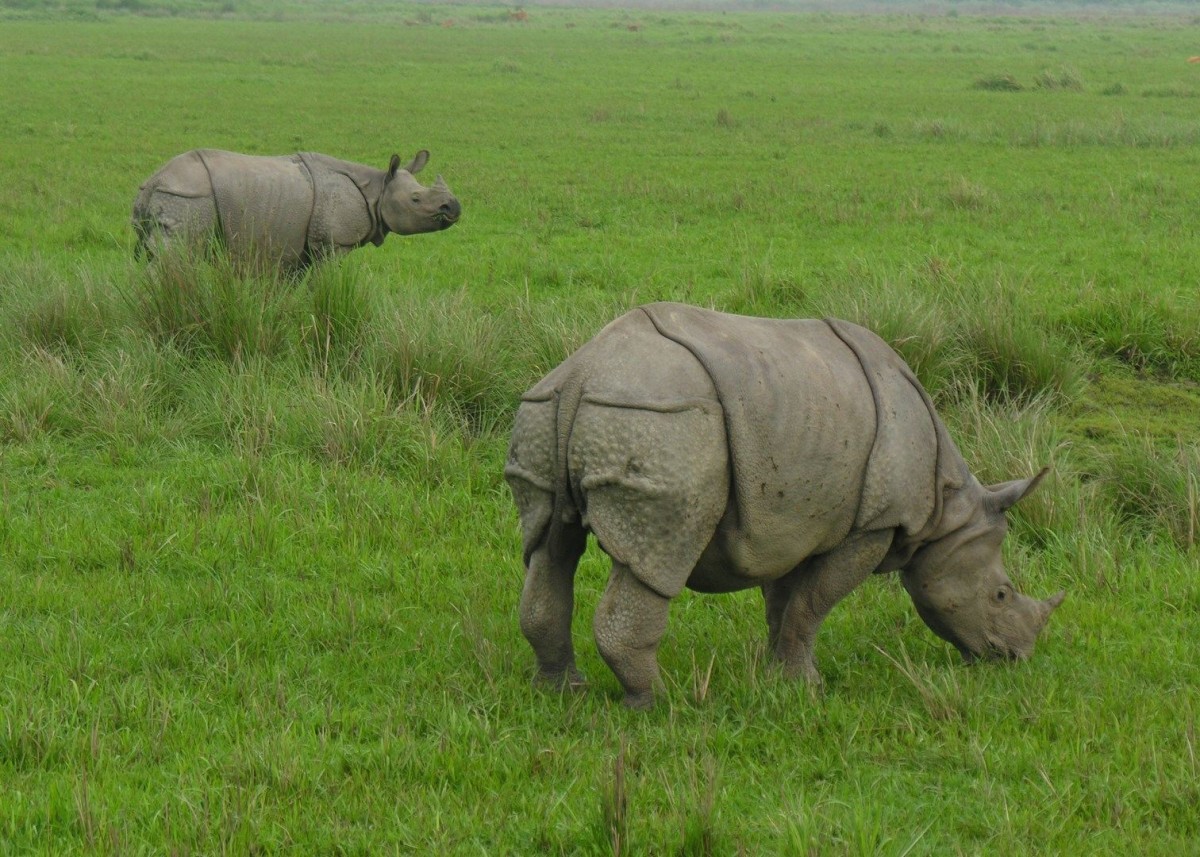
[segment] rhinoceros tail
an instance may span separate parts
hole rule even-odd
[[[133,205],[130,223],[137,238],[134,250],[135,259],[153,258],[154,254],[152,250],[152,236],[157,226],[157,221],[153,214],[151,205],[154,193],[157,188],[157,183],[152,179],[141,185]]]
[[[144,185],[135,201],[130,222],[136,236],[136,241],[134,249],[134,255],[136,259],[141,260],[148,257],[147,236],[151,226],[145,204],[146,191]]]

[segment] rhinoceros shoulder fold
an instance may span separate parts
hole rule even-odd
[[[945,489],[962,487],[963,479],[961,459],[923,386],[900,356],[878,335],[859,325],[836,319],[825,319],[831,330],[854,352],[871,389],[876,411],[876,435],[864,474],[863,490],[855,526],[864,531],[899,527],[909,536],[918,536],[940,518]]]

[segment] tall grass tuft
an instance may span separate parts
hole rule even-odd
[[[58,352],[81,351],[104,337],[106,325],[97,305],[93,302],[79,299],[64,289],[57,289],[35,302],[19,321],[21,337],[30,345]]]
[[[969,298],[962,294],[958,301],[959,327],[957,337],[968,362],[959,383],[968,388],[974,388],[993,401],[1033,401],[1044,396],[1060,399],[1073,399],[1081,392],[1086,382],[1084,363],[1072,343],[1058,336],[1028,310],[1013,291],[1000,284],[990,294]]]
[[[280,418],[291,406],[296,394],[294,385],[289,379],[272,372],[270,364],[261,358],[247,358],[233,366],[214,360],[201,361],[190,373],[188,381],[190,388],[186,406],[190,431],[193,436],[217,442],[247,459],[258,460],[278,450],[281,437]]]
[[[1011,74],[996,74],[977,79],[972,85],[972,88],[985,91],[1016,92],[1024,91],[1025,87]]]
[[[613,762],[611,787],[605,787],[602,792],[600,812],[599,844],[612,852],[613,857],[618,857],[629,852],[629,798],[626,780],[626,743],[622,736]]]
[[[325,379],[315,376],[299,387],[281,418],[281,433],[288,446],[301,450],[317,461],[341,467],[378,469],[392,476],[434,484],[441,482],[447,441],[456,439],[456,429],[445,419],[425,415],[397,400],[392,390],[372,376],[348,381],[337,378]]]
[[[992,194],[986,187],[971,181],[964,176],[960,176],[950,184],[946,194],[946,200],[952,208],[960,210],[979,210],[987,208],[991,204]]]
[[[80,395],[82,383],[78,372],[57,353],[38,347],[32,347],[20,356],[20,367],[13,380],[0,390],[0,440],[7,442],[26,442],[44,434],[53,433],[74,434],[81,426],[81,420],[74,406]]]
[[[1035,86],[1040,89],[1049,90],[1083,91],[1083,81],[1075,70],[1067,68],[1063,68],[1056,72],[1044,70],[1035,77]]]
[[[134,281],[130,298],[138,321],[157,343],[168,343],[187,353],[213,357],[237,364],[254,357],[272,358],[283,355],[293,343],[291,312],[296,281],[275,272],[254,273],[241,270],[225,253],[179,249],[163,254]]]
[[[961,395],[979,395],[993,402],[1035,401],[1047,396],[1056,400],[1074,398],[1085,384],[1084,364],[1072,341],[1055,333],[1044,320],[1022,304],[1014,288],[1004,283],[987,284],[970,282],[963,274],[941,260],[931,259],[923,268],[911,270],[903,278],[889,279],[865,271],[861,282],[828,284],[818,296],[804,295],[796,314],[839,317],[859,323],[880,335],[907,361],[932,396],[940,400],[952,400]]]
[[[610,295],[590,292],[583,294],[551,297],[533,301],[527,293],[506,309],[505,316],[509,321],[510,341],[513,357],[511,371],[515,372],[512,383],[522,391],[558,365],[593,337],[607,324],[629,309],[634,298],[616,298]]]
[[[75,405],[87,433],[103,439],[111,446],[138,446],[158,438],[175,439],[186,433],[186,428],[177,418],[173,393],[179,382],[174,352],[158,349],[148,342],[130,341],[125,347],[105,351],[90,362],[80,381],[79,395]]]
[[[1193,380],[1200,380],[1200,302],[1185,303],[1162,296],[1143,293],[1133,298],[1127,296],[1093,297],[1066,314],[1060,321],[1060,326],[1086,349],[1101,356],[1114,357],[1139,371],[1175,376],[1182,375]]]
[[[357,357],[365,346],[364,338],[370,334],[370,326],[376,314],[376,304],[372,292],[363,286],[356,268],[334,264],[322,264],[313,269],[308,280],[311,306],[304,329],[304,341],[307,353],[323,374],[328,374],[332,363],[350,361]]]
[[[116,325],[113,302],[107,298],[111,291],[109,284],[94,269],[79,264],[68,277],[36,257],[19,263],[8,262],[0,273],[0,316],[8,320],[16,340],[23,346],[50,350],[60,354],[88,352],[102,344]]]
[[[427,412],[437,407],[448,409],[474,433],[486,434],[503,425],[524,387],[521,371],[512,368],[512,340],[520,332],[472,304],[464,292],[423,301],[400,305],[383,317],[371,345],[374,353],[367,358],[373,371],[402,400],[416,400]]]
[[[1200,534],[1200,445],[1178,441],[1174,446],[1165,448],[1156,444],[1148,437],[1139,437],[1117,447],[1104,451],[1099,458],[1098,477],[1105,495],[1126,521],[1148,527],[1165,535],[1180,548],[1193,549]]]
[[[690,857],[703,857],[726,852],[729,843],[722,843],[715,817],[716,800],[718,791],[718,773],[715,761],[710,757],[706,757],[703,766],[703,783],[697,781],[695,766],[691,769],[693,782],[691,787],[693,806],[688,811],[683,833],[683,840],[678,853]]]
[[[733,293],[721,305],[726,311],[745,315],[784,316],[791,314],[803,314],[808,296],[797,276],[786,270],[777,270],[768,254],[759,260],[747,259],[741,264]]]

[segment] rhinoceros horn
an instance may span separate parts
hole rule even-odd
[[[1046,599],[1039,602],[1038,606],[1040,619],[1039,632],[1045,625],[1050,615],[1057,607],[1061,605],[1067,595],[1064,589]]]
[[[1026,616],[1025,625],[1028,629],[1027,634],[1019,634],[1015,637],[1004,635],[993,636],[989,634],[984,636],[992,646],[990,656],[1023,659],[1028,658],[1032,651],[1033,642],[1040,634],[1046,625],[1050,615],[1065,599],[1066,591],[1061,591],[1044,600],[1039,600],[1014,592],[1018,605],[1015,616]],[[975,654],[967,657],[968,662],[975,660]]]

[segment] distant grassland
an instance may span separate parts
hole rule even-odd
[[[5,4],[0,15],[0,853],[661,853],[720,854],[1187,853],[1200,839],[1196,640],[1200,639],[1200,239],[1196,226],[1200,131],[1200,20],[1193,14],[805,14],[382,4]],[[829,686],[817,697],[770,670],[758,593],[678,599],[661,655],[666,687],[655,712],[631,715],[587,638],[606,563],[593,548],[581,569],[576,638],[591,690],[564,698],[531,690],[532,655],[516,628],[521,576],[517,523],[500,471],[519,393],[629,305],[661,298],[762,315],[839,315],[876,328],[915,366],[981,480],[1002,481],[1052,464],[1053,479],[1016,512],[1005,551],[1016,582],[1034,595],[1069,589],[1030,664],[966,669],[921,623],[894,579],[873,580],[832,613],[817,653]],[[200,145],[269,155],[309,149],[378,165],[425,147],[464,205],[463,222],[443,234],[389,239],[296,282],[242,277],[220,259],[173,258],[151,269],[133,262],[129,209],[139,184],[172,155]]]

